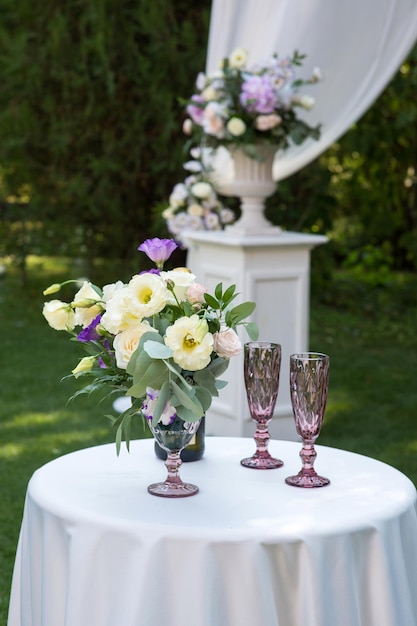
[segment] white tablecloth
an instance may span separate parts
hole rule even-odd
[[[154,456],[152,440],[133,442],[130,455],[124,449],[118,458],[114,445],[99,446],[63,456],[37,470],[29,483],[14,573],[8,626],[417,626],[417,533],[416,490],[410,480],[392,467],[367,457],[317,445],[316,470],[331,479],[331,486],[307,491],[285,485],[285,477],[298,471],[300,443],[271,441],[270,451],[284,460],[284,468],[262,471],[243,468],[238,461],[254,451],[253,439],[213,438],[207,440],[204,460],[182,465],[181,477],[199,485],[200,493],[192,497],[173,500],[148,495],[147,484],[165,478],[165,465]]]

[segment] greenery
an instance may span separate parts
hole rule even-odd
[[[325,351],[331,356],[331,372],[329,398],[320,444],[343,448],[374,457],[395,466],[417,483],[417,435],[415,426],[417,351],[417,339],[415,334],[417,278],[415,274],[391,274],[371,289],[364,279],[349,272],[336,272],[323,289],[319,283],[314,283],[311,313],[311,349]],[[41,314],[43,303],[42,291],[45,285],[60,282],[77,271],[72,261],[34,257],[30,260],[29,282],[24,290],[21,286],[17,270],[11,265],[0,283],[0,314],[3,338],[1,355],[2,399],[0,406],[0,470],[3,478],[0,489],[0,623],[6,623],[10,584],[27,483],[35,470],[56,457],[88,446],[114,442],[114,432],[110,422],[104,416],[113,410],[106,399],[100,404],[96,396],[78,398],[69,405],[66,399],[76,391],[77,383],[73,380],[59,381],[79,362],[78,346],[68,341],[66,333],[53,333]],[[132,437],[144,436],[139,424]],[[314,265],[318,260],[316,250],[313,255]]]

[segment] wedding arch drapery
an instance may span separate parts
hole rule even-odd
[[[417,38],[417,0],[280,0],[212,0],[212,7],[206,66],[208,72],[216,70],[221,60],[239,46],[249,51],[249,63],[260,61],[275,52],[281,57],[292,55],[294,49],[307,55],[302,68],[306,78],[316,66],[320,67],[325,79],[310,90],[316,101],[314,109],[305,115],[310,124],[322,123],[322,134],[319,141],[309,140],[300,146],[290,148],[276,160],[274,167],[274,179],[283,180],[316,158],[348,130],[350,126],[362,116],[384,89],[407,55]]]

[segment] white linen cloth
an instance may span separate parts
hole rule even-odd
[[[320,141],[309,140],[300,146],[291,148],[277,158],[274,167],[274,179],[281,180],[299,170],[322,153],[329,146],[346,132],[352,124],[360,118],[387,85],[417,39],[417,2],[413,0],[330,0],[213,0],[207,55],[206,70],[210,72],[217,69],[222,58],[228,56],[235,48],[243,47],[250,53],[249,64],[260,61],[277,52],[280,57],[291,56],[295,50],[308,55],[299,74],[307,79],[315,66],[321,67],[324,77],[323,82],[313,86],[308,93],[316,99],[315,109],[305,114],[305,119],[312,125],[323,123],[322,134]]]
[[[368,457],[317,445],[317,471],[331,478],[331,486],[307,491],[285,485],[284,478],[300,470],[299,443],[272,440],[269,451],[284,461],[283,469],[260,471],[241,467],[239,460],[255,452],[253,439],[208,437],[205,458],[195,463],[182,464],[181,477],[200,486],[200,493],[193,497],[173,500],[148,495],[146,485],[165,478],[165,465],[155,457],[152,440],[133,442],[130,455],[124,449],[118,459],[114,445],[99,446],[60,457],[36,471],[29,483],[13,580],[8,626],[313,626],[417,626],[417,536],[416,489],[409,479],[393,468]]]

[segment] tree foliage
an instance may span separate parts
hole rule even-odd
[[[31,0],[0,0],[2,15],[0,63],[3,85],[0,95],[0,163],[3,173],[3,194],[20,200],[24,189],[30,196],[26,216],[33,230],[35,220],[42,223],[41,241],[44,251],[49,240],[51,250],[78,254],[126,257],[151,230],[150,213],[154,202],[167,196],[182,168],[182,147],[181,112],[178,97],[190,91],[197,72],[205,65],[210,0],[195,4],[186,0],[63,0],[35,3]]]

